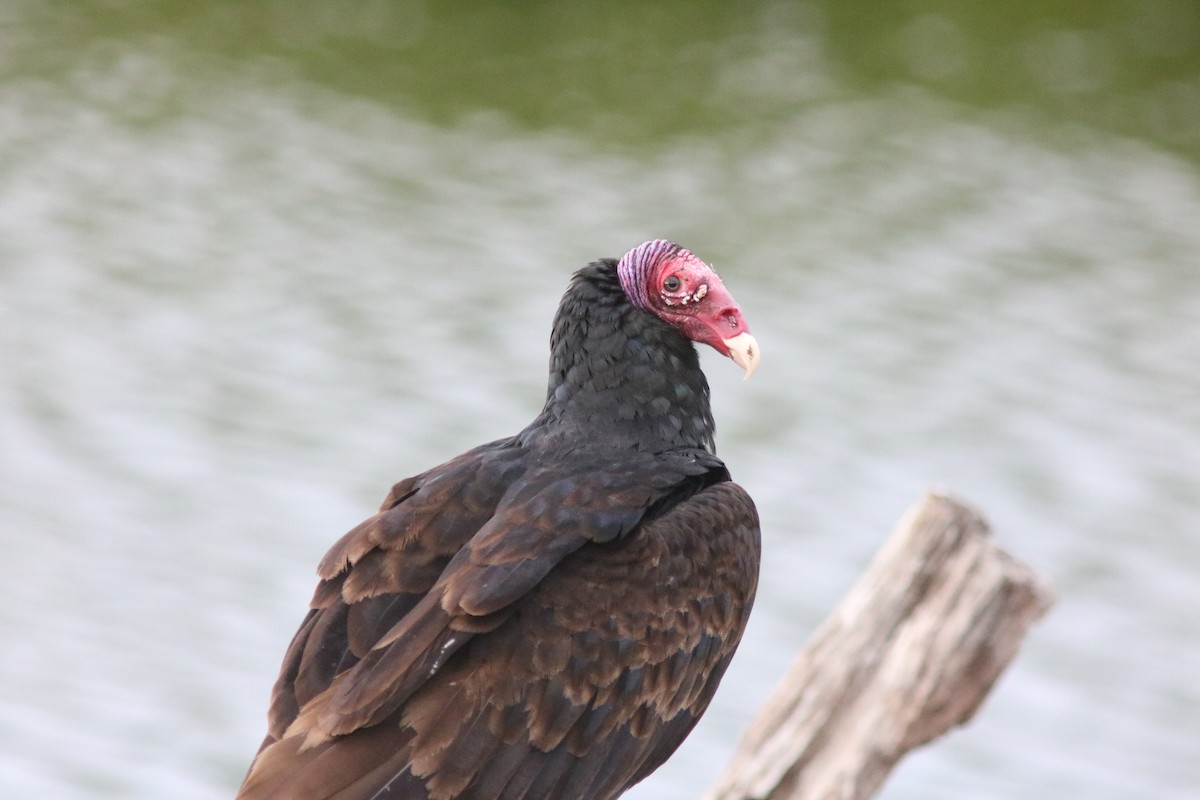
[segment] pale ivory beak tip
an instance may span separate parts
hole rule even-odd
[[[756,340],[751,334],[744,332],[729,339],[723,340],[723,344],[728,348],[730,358],[744,370],[743,380],[749,379],[757,369],[760,358],[760,350]]]

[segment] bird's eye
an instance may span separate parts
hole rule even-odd
[[[662,285],[665,290],[669,292],[674,292],[679,291],[682,286],[682,280],[676,275],[670,275],[665,278]]]

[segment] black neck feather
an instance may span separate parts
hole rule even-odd
[[[611,450],[664,450],[689,446],[713,451],[714,424],[709,401],[709,391],[694,345],[656,315],[632,307],[617,278],[616,261],[608,259],[595,262],[576,273],[560,304],[552,332],[548,391],[544,410],[520,438],[528,443],[555,448]]]

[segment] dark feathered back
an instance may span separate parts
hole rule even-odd
[[[753,504],[713,453],[708,391],[693,345],[654,315],[631,307],[616,278],[616,262],[600,260],[575,274],[555,321],[546,407],[519,435],[482,446],[393,487],[380,512],[345,535],[322,561],[311,609],[289,648],[272,697],[267,737],[238,796],[244,800],[407,798],[498,800],[614,797],[657,767],[676,748],[707,706],[741,636],[753,600],[759,559],[758,521]]]

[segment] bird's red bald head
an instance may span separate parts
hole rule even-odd
[[[689,339],[709,345],[742,366],[748,378],[758,366],[759,350],[738,305],[712,268],[689,251],[667,240],[653,240],[633,249],[620,260],[618,271],[622,286],[633,305],[654,314],[678,330]]]

